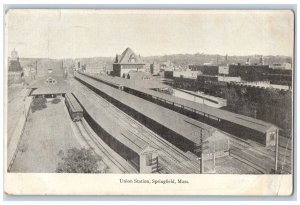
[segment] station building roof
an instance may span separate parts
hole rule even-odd
[[[135,54],[130,48],[126,48],[122,54],[120,55],[116,55],[116,58],[114,63],[121,64],[145,64],[142,60],[140,56]]]
[[[29,88],[34,89],[31,95],[39,95],[56,94],[67,93],[69,90],[69,86],[65,79],[63,77],[53,76],[48,76],[40,78],[39,79],[32,83],[29,87]]]

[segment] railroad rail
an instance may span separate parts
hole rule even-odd
[[[89,74],[83,73],[79,73],[78,75],[84,76],[99,82],[103,84],[108,85],[114,88],[120,88],[126,92],[150,102],[157,104],[161,106],[190,117],[200,122],[210,125],[226,132],[232,134],[241,138],[246,138],[255,140],[260,143],[266,146],[272,146],[275,138],[272,138],[273,140],[270,140],[269,135],[277,135],[278,127],[270,123],[260,120],[242,115],[219,109],[211,107],[206,105],[193,102],[188,100],[182,99],[169,95],[151,90],[140,87],[133,86],[124,79],[115,77],[115,78],[110,77],[106,76],[94,76]],[[235,127],[233,129],[228,127]]]
[[[79,95],[83,93],[88,93],[90,98],[95,99],[95,101],[99,107],[99,108],[108,113],[117,121],[119,126],[121,127],[129,133],[137,137],[154,148],[158,150],[159,154],[159,163],[162,168],[168,173],[180,173],[184,174],[191,173],[199,173],[199,162],[191,160],[187,155],[187,154],[182,151],[147,128],[135,120],[101,97],[80,83],[78,82],[73,82],[77,90],[73,91],[75,95]],[[162,169],[160,172],[165,173]]]
[[[105,164],[109,166],[111,169],[116,170],[120,170],[117,172],[124,173],[138,173],[138,171],[125,160],[118,155],[107,145],[94,133],[93,132],[85,120],[86,119],[83,119],[80,121],[75,122],[76,127],[86,144],[96,151],[96,150],[100,151],[100,155]]]
[[[235,137],[235,142],[239,144],[238,147],[242,147],[243,148],[247,147],[247,148],[251,147],[252,148],[250,151],[250,149],[242,153],[239,157],[241,157],[242,155],[243,161],[243,162],[247,164],[247,161],[249,161],[248,164],[256,160],[251,160],[247,159],[247,157],[249,158],[250,156],[251,159],[255,157],[258,158],[262,157],[263,158],[267,159],[268,158],[272,158],[273,157],[271,152],[263,151],[259,150],[261,149],[256,149],[254,145],[253,147],[253,143],[249,142],[239,138]],[[286,159],[286,149],[284,149],[285,153],[285,155],[282,154],[283,149],[282,145],[279,149],[279,162],[278,166],[282,166],[286,164],[288,165],[290,160]],[[270,168],[270,164],[268,162],[263,169],[265,170],[261,171],[264,173],[269,172]],[[287,170],[291,170],[288,168],[284,170],[289,173],[291,173]],[[197,165],[198,164],[193,162],[194,165],[192,166],[196,167]],[[99,97],[100,97],[99,94],[95,93],[93,94]],[[111,106],[108,107],[114,106],[107,101],[106,104],[110,104]],[[136,133],[131,131],[132,134],[136,134]],[[164,161],[164,159],[159,160],[162,161]],[[234,137],[230,135],[228,135],[231,137]],[[261,164],[259,163],[255,162],[257,163],[255,164]],[[226,132],[220,131],[224,133]],[[140,132],[136,132],[139,133],[140,135]],[[147,139],[146,137],[144,140]],[[90,90],[87,88],[86,88],[86,89]],[[229,134],[227,133],[226,133],[227,135]],[[150,141],[146,142],[149,143],[149,142]],[[177,162],[178,164],[178,159]]]

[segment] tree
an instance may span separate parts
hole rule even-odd
[[[61,102],[61,99],[57,98],[54,98],[51,103],[53,104],[57,104]]]
[[[101,158],[101,157],[95,155],[92,149],[88,149],[84,148],[80,149],[76,148],[71,148],[65,153],[61,150],[58,155],[61,156],[61,162],[59,162],[57,168],[56,167],[56,172],[61,173],[105,173],[108,171],[108,167],[104,164]]]
[[[41,110],[48,107],[47,106],[46,104],[47,102],[46,98],[42,97],[38,97],[40,98],[35,98],[32,103],[31,106],[32,112],[34,112],[38,110]]]
[[[231,87],[229,88],[226,87],[222,89],[222,92],[227,100],[227,105],[229,109],[230,110],[234,112],[237,110],[237,106],[239,102],[240,98],[237,93],[235,88],[233,87]]]

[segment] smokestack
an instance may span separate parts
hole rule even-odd
[[[246,63],[246,65],[250,65],[250,58],[248,56]]]
[[[262,55],[260,58],[260,64],[263,65],[264,65],[264,60]]]

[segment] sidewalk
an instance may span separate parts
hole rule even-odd
[[[23,133],[24,128],[30,107],[32,101],[32,97],[26,97],[23,102],[23,105],[21,104],[16,113],[15,112],[13,116],[17,119],[14,123],[8,124],[8,127],[12,129],[8,129],[8,135],[7,140],[8,138],[7,145],[7,161],[8,169],[10,169],[10,167],[13,162],[16,155],[20,139]]]

